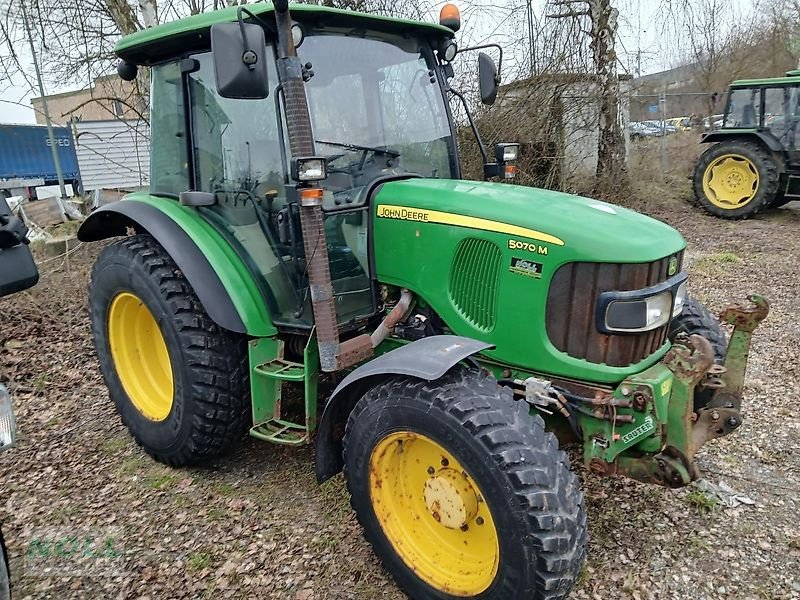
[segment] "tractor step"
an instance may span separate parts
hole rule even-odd
[[[307,442],[309,438],[309,432],[305,426],[288,421],[279,419],[271,419],[250,429],[250,435],[262,440],[285,445],[301,445]]]
[[[305,370],[302,364],[284,360],[285,359],[275,359],[266,363],[257,366],[254,370],[258,374],[268,378],[294,382],[303,382],[305,378]]]

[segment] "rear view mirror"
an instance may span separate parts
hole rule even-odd
[[[257,24],[239,23],[215,23],[211,28],[211,45],[218,93],[221,97],[240,99],[262,99],[268,97],[267,56],[264,30]]]
[[[497,68],[492,58],[481,51],[478,56],[478,65],[479,85],[482,103],[488,105],[493,105],[496,99],[498,85],[499,81]]]
[[[12,214],[5,199],[0,195],[0,297],[24,290],[36,284],[39,277],[38,271],[27,243],[27,227],[21,222],[19,218]]]

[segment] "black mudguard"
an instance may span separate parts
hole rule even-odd
[[[352,409],[367,390],[392,375],[404,375],[429,381],[440,378],[459,362],[487,348],[492,348],[491,344],[460,336],[441,335],[424,338],[388,352],[352,371],[336,388],[327,403],[322,416],[316,443],[315,467],[318,482],[322,483],[340,472],[343,466],[342,445],[344,426]]]
[[[759,142],[773,152],[778,152],[782,154],[785,150],[778,139],[768,131],[753,130],[752,132],[732,131],[719,130],[704,135],[701,140],[701,143],[707,144],[720,142],[730,140],[735,138],[750,141]]]

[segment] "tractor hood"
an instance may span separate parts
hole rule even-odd
[[[484,352],[491,359],[541,373],[614,384],[655,364],[668,349],[665,328],[635,336],[605,335],[595,326],[601,293],[608,291],[633,292],[651,287],[678,273],[685,243],[677,231],[658,221],[623,208],[595,200],[539,189],[495,183],[426,179],[411,179],[383,184],[371,205],[374,265],[377,281],[410,290],[429,306],[454,334],[493,344],[496,348]]]
[[[506,184],[457,180],[409,179],[384,184],[375,198],[376,216],[380,219],[385,218],[432,223],[490,231],[508,235],[510,243],[532,241],[549,248],[551,258],[561,255],[564,260],[590,260],[594,262],[650,262],[680,251],[686,244],[681,235],[673,228],[659,221],[624,208],[596,200],[548,190]]]

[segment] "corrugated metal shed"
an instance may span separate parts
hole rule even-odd
[[[146,122],[137,120],[110,120],[106,121],[79,121],[74,123],[77,155],[84,190],[89,191],[100,189],[123,189],[132,190],[147,186],[149,175],[149,127]]]

